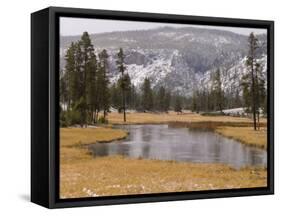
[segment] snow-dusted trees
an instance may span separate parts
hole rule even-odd
[[[217,69],[213,71],[210,81],[211,81],[210,86],[211,87],[202,87],[199,91],[199,89],[194,90],[191,103],[191,110],[197,112],[202,111],[206,112],[213,111],[218,111],[222,112],[223,108],[225,107],[226,99],[224,95],[225,93],[222,87],[221,75],[221,71],[218,67]]]

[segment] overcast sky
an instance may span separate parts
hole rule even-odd
[[[249,35],[252,31],[256,34],[266,33],[266,29],[248,28],[226,27],[208,26],[196,25],[178,24],[156,23],[148,22],[126,21],[106,20],[98,19],[78,18],[60,17],[60,34],[64,36],[75,35],[81,35],[85,31],[91,34],[101,33],[108,32],[119,31],[140,30],[157,28],[166,26],[182,28],[180,27],[196,27],[212,29],[226,30],[245,35]]]

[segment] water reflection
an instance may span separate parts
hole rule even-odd
[[[266,166],[267,160],[267,155],[265,150],[247,146],[240,143],[234,140],[223,137],[222,136],[210,131],[191,130],[186,128],[169,128],[168,125],[128,125],[124,126],[118,126],[129,131],[129,136],[124,140],[115,141],[110,143],[100,143],[92,145],[89,147],[92,152],[94,157],[98,156],[119,155],[123,155],[135,158],[139,157],[144,158],[164,160],[170,160],[196,162],[207,163],[225,163],[237,168],[248,165],[257,165]]]

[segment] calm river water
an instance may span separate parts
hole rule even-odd
[[[129,131],[129,135],[126,139],[107,143],[99,143],[92,145],[89,147],[92,152],[94,157],[100,156],[117,155],[123,155],[134,158],[138,158],[139,157],[148,159],[169,160],[206,163],[222,163],[230,165],[237,168],[249,165],[267,166],[267,155],[266,150],[248,146],[234,140],[226,138],[220,135],[210,131],[193,130],[186,128],[173,128],[166,125],[126,125],[117,127]]]

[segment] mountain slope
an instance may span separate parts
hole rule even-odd
[[[140,86],[146,76],[151,79],[153,88],[162,85],[173,91],[177,91],[185,95],[190,95],[195,88],[200,88],[209,84],[211,72],[219,67],[224,68],[222,76],[223,85],[227,88],[236,88],[242,75],[245,71],[245,57],[247,53],[247,36],[233,33],[233,32],[209,29],[195,28],[191,27],[181,28],[163,27],[158,29],[106,33],[91,35],[92,42],[97,52],[101,51],[101,49],[107,49],[110,56],[109,60],[111,81],[114,82],[118,79],[119,74],[116,68],[116,55],[120,47],[122,47],[126,56],[125,61],[129,75],[136,86]],[[65,36],[61,38],[61,69],[65,65],[63,57],[70,42],[79,40],[80,36]],[[263,45],[262,48],[257,51],[266,72],[266,49]],[[261,44],[266,44],[266,35],[258,35]]]

